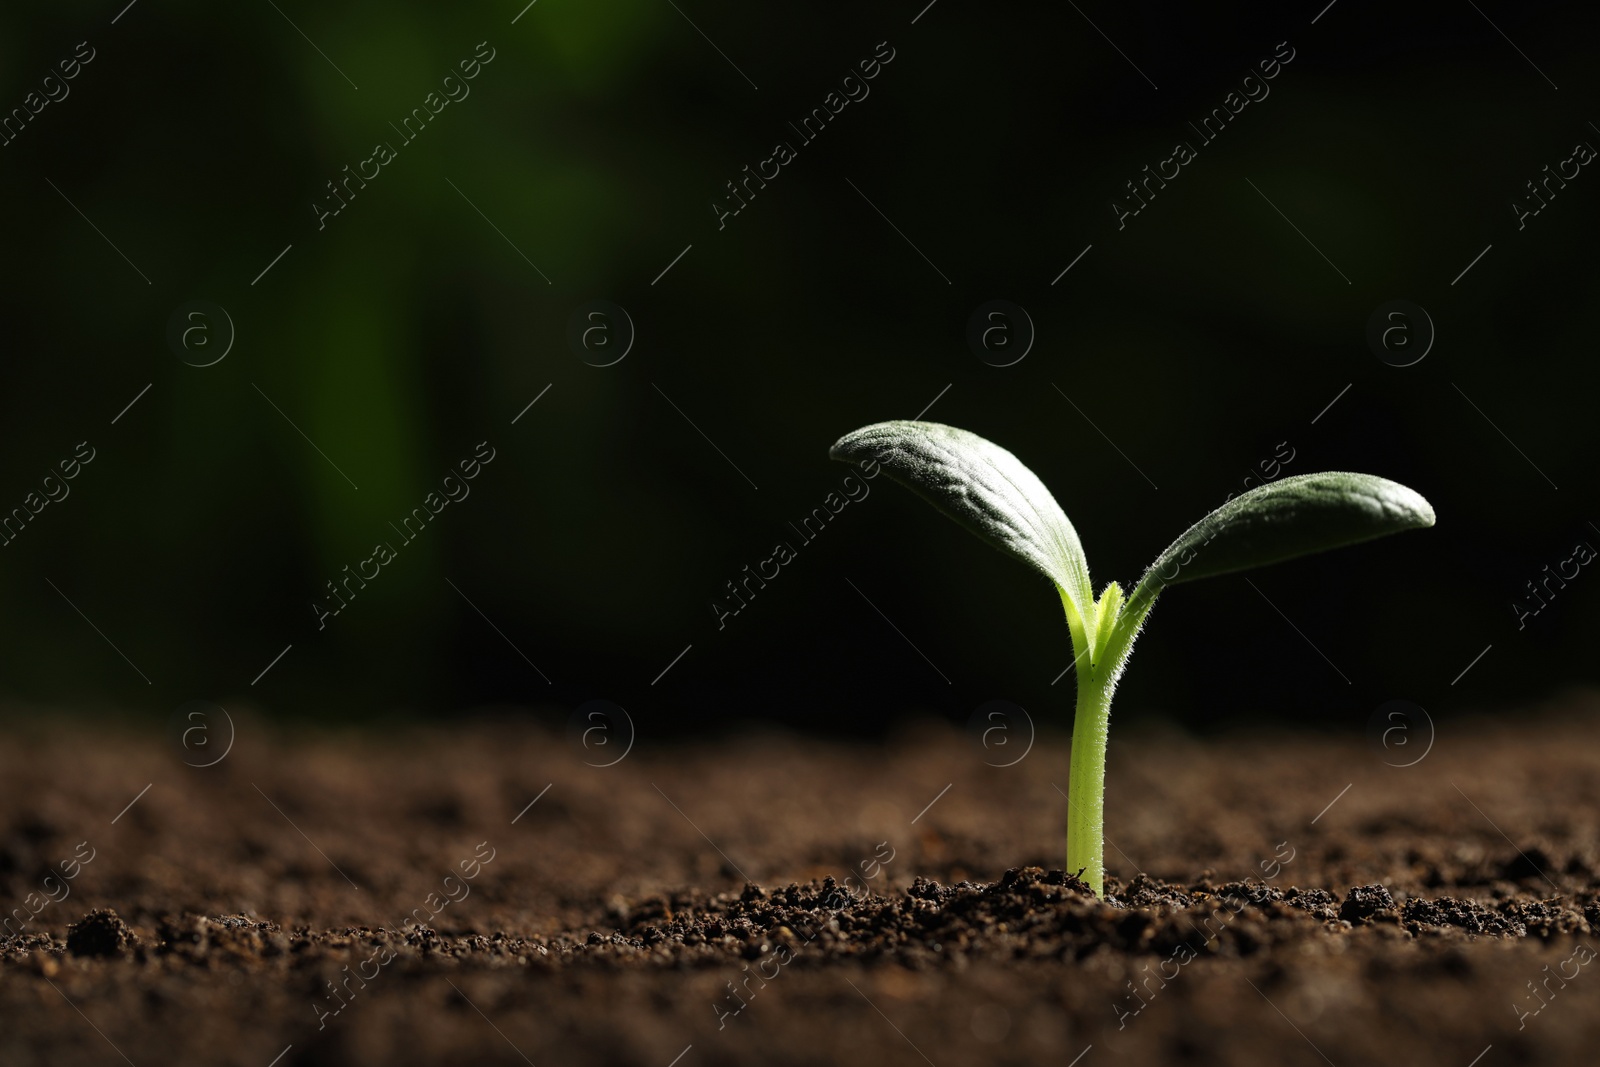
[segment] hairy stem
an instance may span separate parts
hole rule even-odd
[[[1078,670],[1078,694],[1072,739],[1069,787],[1066,871],[1069,875],[1082,871],[1081,878],[1099,897],[1104,895],[1104,844],[1103,813],[1106,760],[1112,687],[1100,664]]]
[[[1102,625],[1107,627],[1097,650],[1086,653],[1080,648],[1077,670],[1077,701],[1071,749],[1068,796],[1067,874],[1082,872],[1081,878],[1097,896],[1104,897],[1104,797],[1110,708],[1114,691],[1139,630],[1155,598],[1117,610],[1120,591],[1113,582],[1102,599],[1111,599]]]

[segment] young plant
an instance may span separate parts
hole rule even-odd
[[[1418,492],[1372,474],[1321,472],[1281,478],[1234,497],[1190,527],[1158,556],[1128,595],[1113,581],[1095,599],[1084,553],[1074,527],[1040,479],[1008,451],[968,431],[932,422],[900,420],[869,425],[844,436],[829,450],[832,458],[848,462],[876,461],[883,470],[986,541],[1045,575],[1058,589],[1071,635],[1078,688],[1071,752],[1066,870],[1078,873],[1097,895],[1103,895],[1103,804],[1110,701],[1138,632],[1159,593],[1168,585],[1243,570],[1435,523],[1434,510]]]

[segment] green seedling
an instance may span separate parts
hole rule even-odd
[[[1158,594],[1168,585],[1248,569],[1405,530],[1434,525],[1434,510],[1420,494],[1396,482],[1364,473],[1324,472],[1285,477],[1235,496],[1190,527],[1159,555],[1128,595],[1113,581],[1095,599],[1079,535],[1042,481],[1010,452],[970,432],[938,423],[902,420],[869,425],[844,436],[829,450],[832,458],[848,462],[876,461],[882,469],[984,540],[1048,577],[1056,587],[1065,610],[1075,657],[1077,700],[1071,751],[1066,870],[1080,874],[1097,895],[1103,895],[1103,804],[1110,703],[1135,639]]]

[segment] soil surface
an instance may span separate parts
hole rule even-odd
[[[1415,1065],[1594,1064],[1600,1055],[1600,701],[1576,697],[1538,716],[1448,722],[1389,751],[1360,739],[1250,733],[1202,741],[1119,722],[1110,760],[1107,900],[1062,872],[1067,745],[1045,734],[1011,767],[968,735],[936,724],[906,729],[883,744],[835,744],[772,734],[633,750],[612,767],[590,767],[566,738],[509,718],[399,734],[281,734],[234,714],[239,736],[226,759],[198,770],[168,740],[120,728],[11,728],[0,748],[0,893],[12,921],[0,944],[0,1063],[12,1065],[640,1064],[1040,1064]]]

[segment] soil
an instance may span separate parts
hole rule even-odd
[[[125,729],[12,728],[0,753],[0,891],[19,934],[0,940],[0,1063],[11,1065],[639,1064],[1071,1064],[1474,1065],[1595,1063],[1600,1042],[1600,733],[1600,699],[1578,695],[1538,715],[1446,722],[1414,767],[1363,739],[1252,732],[1201,740],[1119,722],[1110,760],[1107,899],[1062,871],[1067,745],[1045,734],[1014,767],[991,767],[973,736],[938,725],[910,726],[882,744],[844,744],[769,733],[634,750],[611,768],[585,766],[563,737],[509,717],[393,734],[284,734],[244,719],[229,756],[208,769],[188,768],[165,740]]]

